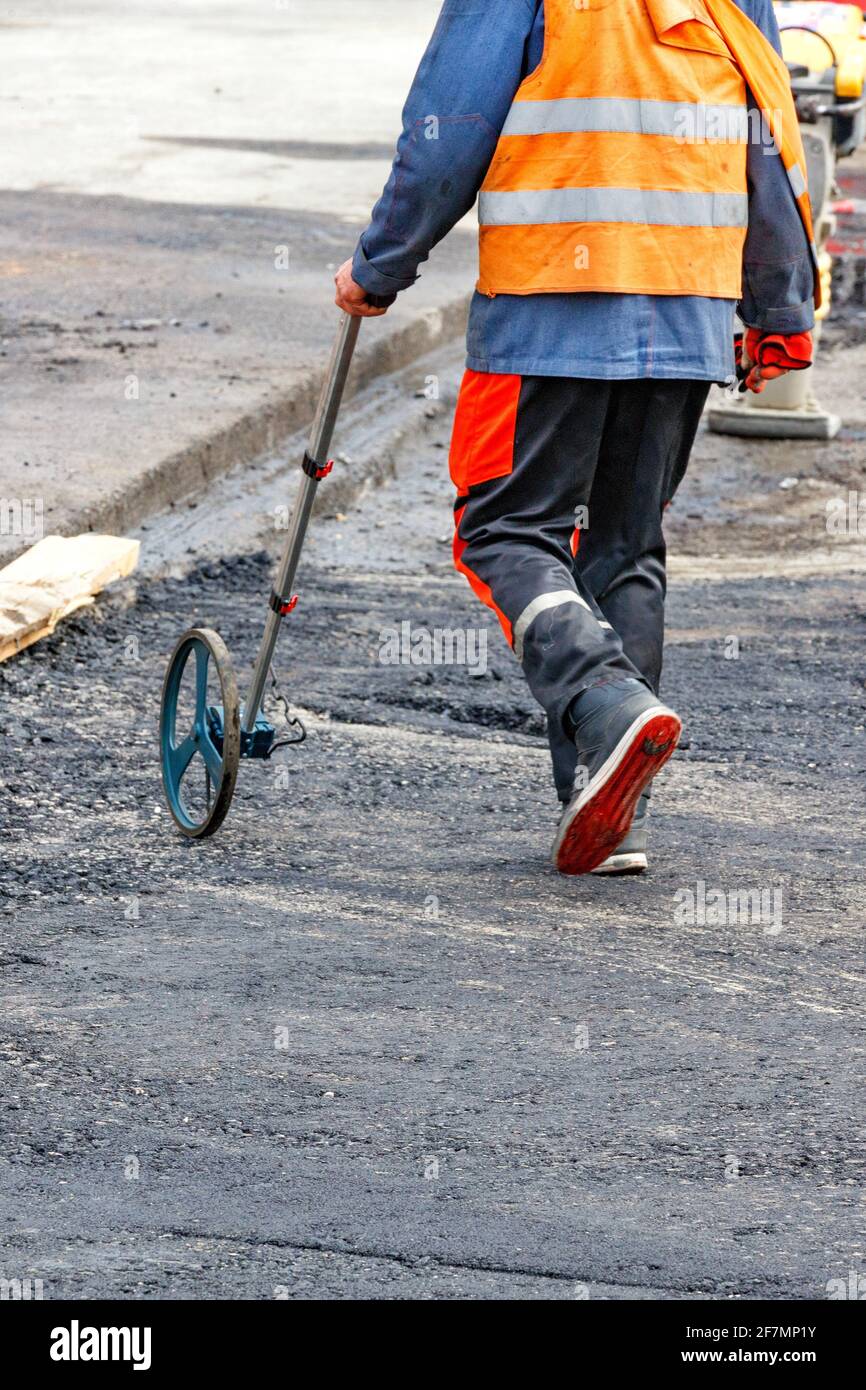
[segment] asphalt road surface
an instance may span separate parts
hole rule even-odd
[[[195,621],[219,629],[245,678],[255,654],[278,537],[270,511],[287,500],[278,462],[220,484],[206,502],[148,527],[141,574],[0,671],[3,831],[0,1276],[43,1279],[46,1297],[823,1299],[829,1281],[866,1268],[863,1202],[863,816],[866,604],[862,543],[826,534],[825,501],[854,485],[858,444],[766,446],[702,435],[691,476],[670,516],[674,567],[665,694],[686,719],[686,744],[656,785],[649,875],[624,881],[561,880],[547,862],[556,817],[541,719],[494,622],[451,569],[446,451],[457,357],[415,369],[399,408],[368,402],[364,437],[342,430],[347,476],[364,450],[378,451],[391,478],[334,516],[325,491],[277,668],[310,731],[305,745],[243,768],[234,808],[220,836],[197,846],[177,836],[162,802],[155,742],[161,674],[177,635]],[[418,628],[484,628],[487,667],[382,665],[383,633]],[[736,893],[763,894],[765,912],[741,911]],[[439,401],[415,396],[427,376],[439,380]]]

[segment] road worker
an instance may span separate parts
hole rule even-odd
[[[818,284],[803,149],[771,0],[447,0],[407,100],[393,171],[352,258],[336,275],[337,304],[349,314],[377,316],[366,295],[389,296],[409,289],[434,245],[479,201],[480,269],[468,326],[468,357],[454,427],[449,469],[456,489],[454,564],[496,615],[534,694],[546,712],[555,783],[562,806],[552,857],[564,874],[644,870],[649,783],[674,751],[681,729],[680,717],[659,700],[666,586],[662,516],[684,475],[710,384],[733,379],[735,310],[749,329],[739,368],[750,389],[762,386],[760,344],[773,336],[772,374],[809,360]]]

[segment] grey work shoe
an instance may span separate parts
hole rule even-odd
[[[647,851],[649,804],[649,787],[641,795],[632,823],[626,836],[614,852],[591,872],[596,875],[619,876],[640,874],[648,869]]]
[[[681,734],[681,721],[640,680],[624,678],[585,690],[574,702],[571,711],[578,754],[577,791],[564,811],[553,847],[552,858],[560,872],[573,875],[591,872],[611,856],[624,840],[632,824],[638,801],[645,787],[672,755]]]

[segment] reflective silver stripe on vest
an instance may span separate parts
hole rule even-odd
[[[504,136],[530,136],[557,133],[630,133],[678,137],[683,143],[708,142],[745,143],[748,139],[748,113],[746,105],[697,103],[643,99],[595,97],[514,102],[502,132]]]
[[[574,590],[560,590],[537,596],[522,612],[513,627],[513,649],[518,660],[522,662],[525,634],[535,618],[543,611],[568,603],[575,603],[592,613],[590,606]]]
[[[479,201],[479,220],[482,226],[502,226],[581,223],[634,223],[651,225],[746,228],[748,219],[748,194],[683,192],[650,189],[616,188],[561,188],[548,190],[496,191],[482,192]]]
[[[806,183],[799,165],[796,163],[786,170],[789,182],[795,197],[798,198],[806,191],[807,187]]]

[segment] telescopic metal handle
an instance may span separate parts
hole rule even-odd
[[[344,313],[334,344],[312,427],[296,502],[279,567],[262,643],[257,660],[249,695],[245,703],[242,726],[245,732],[251,733],[258,717],[285,605],[289,600],[321,475],[317,471],[325,467],[362,319]],[[384,302],[368,296],[369,302],[384,307]]]
[[[319,464],[325,463],[333,436],[345,386],[361,325],[361,318],[345,314],[342,321],[333,346],[324,384],[319,399],[310,434],[307,454]]]
[[[307,455],[320,464],[326,463],[352,359],[363,319],[344,314],[333,348],[325,380],[311,431]],[[388,308],[397,296],[385,297],[368,294],[367,301],[372,307]]]

